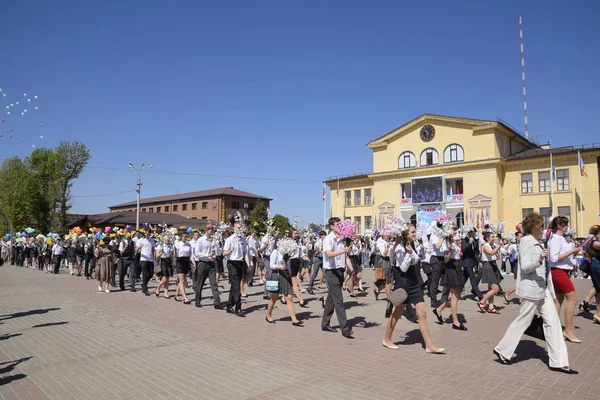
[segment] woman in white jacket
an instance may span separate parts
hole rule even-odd
[[[559,317],[554,303],[555,295],[552,279],[547,262],[548,251],[541,241],[543,229],[543,220],[539,214],[534,213],[527,216],[522,223],[523,229],[526,236],[521,240],[519,250],[519,265],[517,273],[516,292],[522,299],[518,315],[508,328],[503,338],[493,351],[501,363],[506,365],[511,364],[510,360],[524,332],[530,325],[536,313],[540,314],[543,319],[543,328],[547,344],[549,360],[549,366],[551,370],[571,374],[578,374],[569,367],[568,354]]]

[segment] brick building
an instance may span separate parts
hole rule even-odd
[[[219,221],[228,221],[238,210],[246,220],[260,199],[265,207],[269,207],[272,199],[236,189],[232,187],[214,189],[141,199],[140,204],[140,213],[149,213],[175,214],[192,219],[207,219]],[[109,206],[110,212],[136,211],[136,200],[126,203]]]

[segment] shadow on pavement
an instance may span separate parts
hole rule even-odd
[[[60,308],[49,308],[47,309],[38,309],[22,312],[0,316],[0,320],[4,320],[22,317],[32,315],[44,314],[49,312],[50,311],[60,310]]]
[[[34,357],[28,357],[16,360],[2,363],[0,365],[4,365],[0,370],[0,374],[6,374],[11,372],[21,363],[29,360]],[[14,374],[16,375],[11,375],[3,377],[0,377],[0,386],[2,386],[11,383],[11,382],[25,378],[28,375],[20,374]]]
[[[36,325],[32,326],[32,328],[46,327],[51,326],[56,326],[61,325],[68,324],[68,321],[62,321],[60,322],[53,322]]]
[[[533,341],[529,340],[522,340],[517,347],[516,352],[515,350],[516,356],[510,360],[514,363],[516,363],[530,359],[538,359],[542,361],[547,365],[549,361],[548,356],[544,347],[542,347],[537,343]]]
[[[358,316],[348,320],[348,325],[352,327],[356,327],[367,328],[376,327],[381,325],[381,323],[376,322],[372,322],[366,321],[365,317],[359,316]]]
[[[9,339],[10,338],[20,336],[23,334],[21,333],[17,333],[15,334],[4,334],[0,335],[0,341]]]

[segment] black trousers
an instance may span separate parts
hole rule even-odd
[[[243,276],[245,264],[243,260],[228,260],[227,264],[230,283],[229,303],[228,306],[235,309],[236,311],[241,310],[241,281]]]
[[[483,298],[483,295],[480,289],[479,289],[477,280],[473,268],[477,264],[475,260],[464,259],[463,262],[463,275],[465,278],[465,284],[468,278],[472,288],[471,292],[475,294],[479,299]]]
[[[325,278],[329,289],[327,299],[323,313],[321,325],[324,328],[329,327],[332,315],[335,309],[337,319],[342,332],[346,332],[351,331],[347,323],[347,319],[343,300],[342,287],[344,279],[344,269],[340,268],[335,270],[324,269]]]
[[[432,304],[437,302],[437,291],[441,280],[444,274],[445,268],[444,257],[431,256],[431,266],[433,271],[431,280],[429,286],[429,294]]]
[[[62,255],[56,255],[55,253],[54,258],[54,274],[58,274],[59,273],[59,269],[62,261]]]
[[[142,292],[145,292],[144,293],[148,291],[147,285],[148,283],[151,279],[154,273],[154,262],[146,261],[141,261],[140,264],[142,272]]]
[[[119,261],[119,286],[123,291],[125,287],[124,280],[126,273],[129,269],[130,289],[133,289],[135,286],[135,281],[133,277],[134,273],[133,269],[134,263],[134,258],[128,258],[122,257]]]
[[[84,265],[84,274],[86,277],[90,276],[91,278],[94,267],[95,266],[91,265],[94,261],[94,256],[89,254],[85,256]]]
[[[218,284],[216,280],[216,266],[214,261],[198,261],[196,264],[196,269],[197,277],[195,289],[195,303],[201,303],[202,290],[207,278],[208,278],[213,298],[214,305],[218,305],[221,302],[218,288]]]

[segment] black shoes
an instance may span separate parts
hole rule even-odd
[[[464,331],[467,331],[467,328],[462,324],[461,324],[458,326],[453,324],[452,327],[452,329]]]
[[[441,325],[443,324],[443,320],[442,316],[438,313],[437,309],[433,309],[432,311],[433,313],[437,318],[439,324]]]
[[[143,294],[146,296],[150,296],[151,294],[146,290],[147,291],[143,291]]]
[[[202,306],[200,302],[195,302],[195,307],[200,308],[202,308]]]
[[[333,328],[330,326],[325,326],[327,327],[322,327],[322,331],[327,332],[337,333],[337,329]]]
[[[130,292],[136,292],[136,289],[134,288],[130,288]]]
[[[246,315],[242,310],[238,310],[235,312],[236,316],[241,317],[246,317]]]
[[[309,294],[314,295],[315,295],[314,290],[311,288],[310,287],[307,291]]]
[[[234,309],[230,307],[227,307],[226,310],[226,312],[230,314],[234,314],[236,313]]]
[[[268,320],[267,316],[266,318],[265,316],[265,321],[270,324],[274,324],[277,322],[273,320]]]
[[[226,308],[226,304],[222,303],[219,303],[214,305],[214,309],[218,310],[222,310]]]
[[[504,358],[501,354],[494,349],[493,352],[497,357],[499,362],[504,365],[510,365],[513,363],[508,359]]]
[[[564,367],[560,368],[556,367],[550,367],[548,368],[552,371],[559,372],[567,374],[578,374],[578,371],[572,369],[568,367]]]
[[[308,302],[304,301],[303,303],[299,303],[299,306],[302,308],[308,308],[307,304],[306,303]]]
[[[303,321],[299,320],[298,322],[292,322],[292,325],[298,327],[304,326],[303,325]]]
[[[350,331],[342,332],[342,336],[346,338],[353,338],[353,332],[352,330],[348,330]]]

